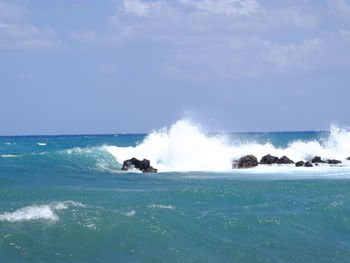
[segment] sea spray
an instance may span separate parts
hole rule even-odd
[[[106,146],[106,150],[114,156],[117,162],[121,163],[125,160],[134,157],[140,159],[147,158],[160,172],[175,171],[226,171],[231,169],[233,160],[237,159],[244,155],[251,154],[255,155],[260,160],[265,154],[271,154],[280,157],[285,155],[295,161],[304,160],[309,160],[317,155],[321,156],[326,159],[338,159],[343,160],[350,155],[350,132],[334,127],[331,128],[329,135],[321,140],[312,140],[308,141],[298,140],[290,142],[287,147],[283,148],[268,142],[264,143],[254,142],[248,142],[237,140],[234,134],[218,135],[209,134],[202,130],[201,127],[188,120],[180,120],[167,129],[165,128],[151,133],[142,142],[135,146],[126,147],[110,146]]]
[[[134,157],[140,159],[147,158],[161,171],[201,171],[226,170],[230,169],[232,156],[230,153],[232,149],[228,141],[228,137],[224,136],[210,136],[201,130],[201,128],[186,120],[180,120],[174,124],[168,129],[163,129],[152,133],[146,137],[144,141],[135,147],[123,147],[111,146],[106,148],[116,159],[120,163],[127,159]]]

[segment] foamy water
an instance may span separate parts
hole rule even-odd
[[[330,131],[330,135],[322,141],[294,141],[284,148],[279,148],[269,143],[262,144],[255,142],[246,143],[232,140],[228,135],[211,135],[207,133],[199,126],[187,120],[181,120],[169,127],[153,132],[146,137],[143,142],[134,147],[105,146],[106,150],[114,156],[116,160],[120,163],[133,157],[140,159],[146,158],[150,160],[152,165],[162,172],[173,171],[226,171],[232,169],[232,161],[248,154],[253,154],[260,160],[265,154],[270,154],[280,157],[285,155],[295,161],[307,161],[311,159],[315,156],[322,156],[323,159],[337,159],[343,161],[344,164],[350,164],[346,159],[350,154],[350,132],[333,126]]]
[[[12,212],[7,212],[0,214],[0,221],[17,222],[24,221],[37,220],[41,220],[58,221],[59,217],[55,211],[68,209],[71,206],[85,206],[79,202],[69,201],[65,201],[63,202],[53,202],[49,204],[45,205],[33,205],[21,208]]]
[[[2,155],[0,155],[0,157],[5,158],[13,158],[20,157],[20,155],[6,154]]]
[[[170,205],[153,204],[152,204],[147,206],[148,208],[157,209],[167,209],[174,210],[175,208],[174,206]]]

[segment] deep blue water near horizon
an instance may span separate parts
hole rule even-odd
[[[120,171],[121,164],[106,150],[105,146],[133,147],[141,143],[146,135],[117,134],[112,135],[0,137],[0,263],[17,262],[234,262],[350,262],[350,169],[339,167],[321,172],[312,168],[306,172],[284,171],[252,171],[164,172],[153,174],[127,173]],[[280,132],[276,133],[242,133],[232,135],[235,141],[267,143],[283,148],[295,141],[320,141],[330,134],[326,132]]]

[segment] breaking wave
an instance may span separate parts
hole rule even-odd
[[[41,220],[58,221],[59,217],[56,212],[58,210],[62,210],[67,209],[71,206],[78,206],[83,207],[84,205],[78,202],[70,201],[66,201],[62,202],[53,202],[47,205],[34,205],[21,208],[13,212],[6,212],[0,215],[0,221],[17,222],[35,220]]]
[[[104,146],[107,151],[112,154],[119,164],[125,160],[133,157],[141,159],[145,158],[150,160],[152,165],[157,168],[160,172],[177,171],[224,171],[231,170],[233,160],[237,159],[244,155],[253,154],[259,159],[267,154],[271,154],[280,157],[285,155],[295,161],[303,160],[305,161],[309,160],[315,156],[321,156],[326,159],[338,159],[347,163],[346,158],[350,156],[350,132],[346,130],[335,127],[331,127],[330,131],[325,137],[318,140],[314,139],[309,141],[296,140],[291,142],[285,147],[280,147],[268,142],[263,143],[255,141],[238,140],[234,135],[226,134],[215,135],[207,133],[204,129],[188,120],[180,120],[168,128],[164,128],[158,131],[150,133],[142,142],[135,146],[126,147],[110,146]]]
[[[153,167],[157,168],[159,172],[176,172],[199,171],[219,172],[232,171],[232,161],[248,154],[254,154],[259,160],[265,155],[269,154],[279,157],[286,156],[295,161],[309,161],[315,156],[320,156],[324,159],[334,159],[341,160],[343,166],[350,167],[350,160],[346,160],[350,155],[350,131],[333,126],[329,132],[299,133],[279,133],[233,134],[232,133],[220,134],[209,133],[199,125],[188,120],[180,120],[169,127],[155,131],[144,137],[137,137],[143,141],[131,146],[106,145],[90,147],[77,147],[55,151],[37,152],[19,155],[11,154],[0,154],[0,160],[17,157],[21,162],[34,163],[44,167],[62,167],[74,170],[102,171],[116,173],[120,172],[123,161],[134,157],[140,159],[148,159]],[[271,171],[282,168],[277,165],[271,167],[261,166],[251,170],[259,170],[267,168]],[[131,135],[126,144],[124,140],[122,145],[129,145],[135,142],[136,138]],[[130,172],[139,172],[137,169]],[[272,138],[280,136],[277,140]],[[285,164],[283,168],[289,168]],[[303,168],[298,168],[299,172]]]

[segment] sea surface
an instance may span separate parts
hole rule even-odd
[[[345,159],[350,156],[350,132],[334,127],[324,132],[227,133],[209,133],[197,124],[185,120],[181,120],[167,128],[147,134],[0,137],[0,263],[43,262],[221,262],[350,262],[350,161]],[[307,161],[318,155],[325,159],[336,159],[343,162],[338,165],[324,164],[309,168],[290,165],[262,165],[249,169],[232,169],[232,161],[246,154],[253,154],[259,159],[268,153],[280,157],[284,155],[295,161]],[[122,161],[132,157],[149,159],[159,173],[143,174],[135,170],[126,172],[121,170]]]

